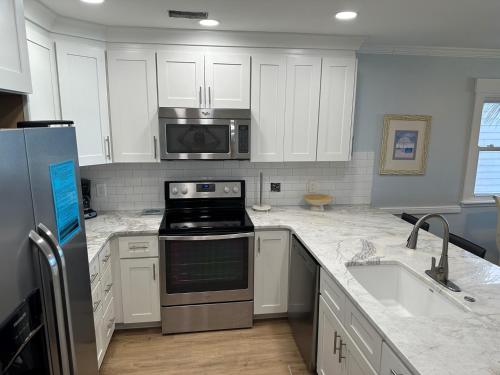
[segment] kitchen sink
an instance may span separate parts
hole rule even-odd
[[[410,317],[417,316],[430,316],[456,314],[462,313],[468,310],[465,306],[454,300],[441,291],[434,284],[432,280],[427,281],[418,275],[413,271],[400,263],[383,263],[372,265],[348,265],[348,270],[359,283],[375,298],[390,311],[400,316]]]

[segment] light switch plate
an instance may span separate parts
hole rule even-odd
[[[307,186],[307,192],[310,193],[316,193],[318,191],[319,187],[319,185],[317,181],[308,181]]]

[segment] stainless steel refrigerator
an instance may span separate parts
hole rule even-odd
[[[0,374],[97,375],[98,371],[93,314],[86,242],[75,131],[73,127],[58,128],[39,128],[0,130]]]

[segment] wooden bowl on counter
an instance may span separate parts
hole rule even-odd
[[[324,211],[324,206],[329,204],[333,202],[333,196],[326,194],[308,194],[304,196],[304,200],[310,205],[310,209],[316,211]]]

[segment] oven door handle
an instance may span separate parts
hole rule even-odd
[[[206,235],[190,236],[186,235],[176,236],[175,235],[161,236],[159,238],[160,240],[171,241],[199,241],[218,240],[222,240],[242,238],[249,238],[255,236],[254,232],[247,232],[245,233],[240,233],[221,235]]]

